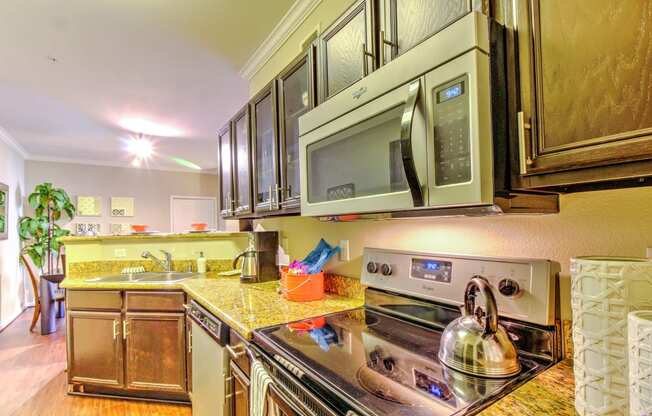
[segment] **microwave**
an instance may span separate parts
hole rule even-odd
[[[335,219],[357,218],[369,214],[392,217],[457,214],[468,215],[515,212],[558,212],[557,195],[515,194],[508,189],[510,176],[503,27],[479,12],[472,12],[323,103],[299,119],[301,215]]]

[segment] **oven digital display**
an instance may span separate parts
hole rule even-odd
[[[437,94],[437,103],[441,103],[454,98],[458,97],[464,93],[464,85],[463,80],[451,86],[439,91]]]
[[[417,278],[442,283],[450,283],[452,278],[452,263],[450,262],[432,259],[414,258],[413,257],[411,267],[411,275],[413,278]]]

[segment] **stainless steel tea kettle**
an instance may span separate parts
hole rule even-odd
[[[464,308],[464,314],[450,323],[443,332],[438,355],[442,363],[455,370],[472,375],[493,378],[509,377],[519,373],[521,368],[516,349],[504,327],[498,323],[498,314],[496,301],[488,281],[480,276],[475,276],[470,280],[465,289]],[[486,301],[486,312],[474,304],[478,291],[482,293]]]
[[[240,268],[241,272],[241,280],[250,281],[256,281],[258,272],[258,257],[257,252],[252,244],[247,249],[234,258],[232,268],[237,270],[237,264],[238,260],[242,257],[243,258],[242,263]]]

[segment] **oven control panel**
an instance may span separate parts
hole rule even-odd
[[[475,276],[481,276],[488,280],[496,298],[500,315],[540,325],[554,325],[556,299],[555,290],[555,283],[559,269],[559,264],[547,260],[537,259],[497,258],[425,253],[369,248],[364,249],[361,283],[367,286],[457,306],[463,305],[465,288],[469,280]]]

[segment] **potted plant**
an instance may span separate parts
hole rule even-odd
[[[19,221],[19,235],[21,240],[26,243],[23,250],[41,270],[46,266],[49,274],[54,273],[54,254],[58,255],[61,246],[59,238],[68,235],[70,231],[62,228],[56,223],[65,215],[72,221],[76,210],[67,193],[62,188],[54,188],[51,183],[44,183],[36,186],[34,192],[28,196],[28,203],[34,210],[34,217],[24,216]]]

